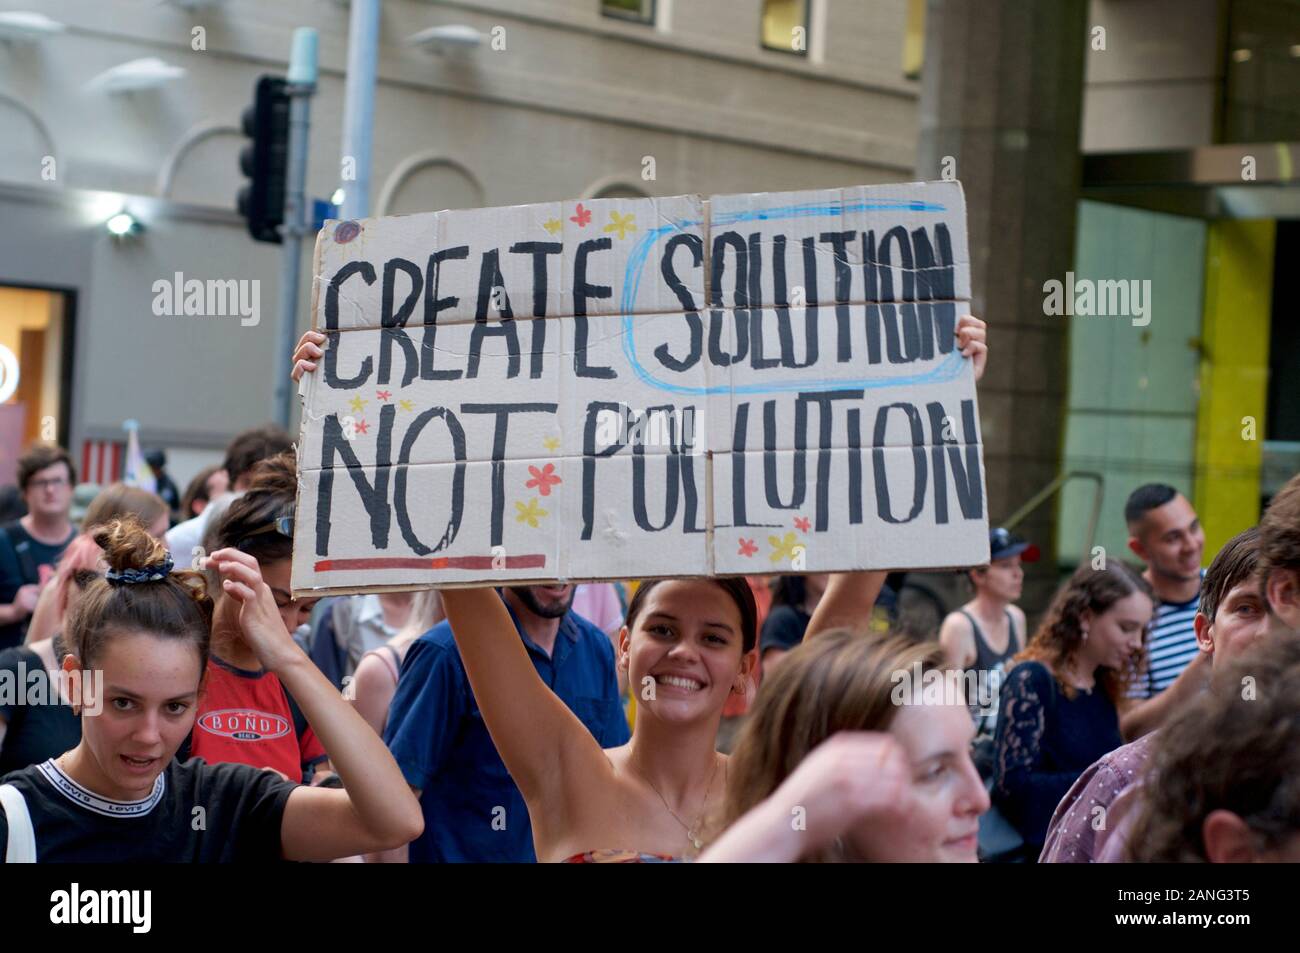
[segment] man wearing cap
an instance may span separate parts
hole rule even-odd
[[[1023,611],[1013,603],[1021,596],[1024,574],[1021,563],[1037,561],[1039,549],[1001,527],[990,531],[990,564],[968,570],[968,577],[974,590],[974,598],[944,619],[939,637],[947,655],[950,668],[967,672],[965,684],[978,689],[969,700],[973,709],[977,709],[977,735],[974,750],[976,765],[984,777],[991,773],[991,741],[995,732],[1000,684],[1013,656],[1023,648],[1026,640],[1026,620]]]

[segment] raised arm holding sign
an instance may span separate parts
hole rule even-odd
[[[294,589],[319,593],[454,584],[720,575],[979,564],[988,555],[983,470],[972,364],[963,360],[955,330],[970,298],[963,195],[955,182],[797,193],[559,203],[326,224],[316,247],[315,325],[326,337],[321,370],[306,380]]]
[[[324,231],[317,252],[325,330],[305,336],[293,358],[306,400],[295,587],[317,589],[579,578],[690,576],[978,563],[988,542],[973,383],[985,357],[983,322],[960,315],[969,296],[961,189],[940,184],[784,195],[581,203],[337,224]],[[630,606],[617,653],[639,702],[632,742],[606,751],[537,677],[502,601],[488,589],[443,589],[444,605],[480,709],[502,758],[529,805],[538,859],[645,859],[696,855],[727,788],[727,758],[714,751],[718,722],[729,693],[743,691],[756,639],[752,594],[742,580],[676,578],[643,584]],[[824,620],[848,619],[877,585],[874,572],[836,578]],[[561,241],[523,240],[530,223]],[[407,330],[413,315],[423,315],[423,331]],[[590,238],[576,231],[607,220]]]

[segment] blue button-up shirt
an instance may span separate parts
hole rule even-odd
[[[390,708],[384,739],[410,786],[420,789],[425,832],[409,846],[410,862],[536,862],[527,806],[496,750],[476,702],[448,621],[444,621],[411,643],[402,666],[398,686]],[[525,634],[511,610],[511,616],[541,680],[575,713],[602,747],[622,746],[630,737],[618,693],[613,651],[609,637],[573,611],[562,617],[552,654],[548,655]]]

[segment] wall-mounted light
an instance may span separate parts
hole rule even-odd
[[[105,222],[105,226],[109,233],[118,238],[122,238],[140,234],[143,230],[143,225],[128,212],[122,211],[112,216]]]
[[[67,29],[64,24],[40,13],[24,11],[0,12],[0,40],[33,42],[42,38],[63,32]]]
[[[1253,50],[1246,48],[1233,49],[1232,56],[1233,60],[1238,63],[1242,63],[1250,61],[1253,56]]]
[[[467,52],[476,48],[482,44],[483,36],[477,29],[464,25],[449,25],[429,28],[407,37],[406,42],[411,45],[425,48],[439,54]]]
[[[93,78],[87,85],[87,89],[95,92],[116,93],[132,92],[159,87],[185,76],[186,70],[153,57],[148,57],[127,62],[111,68]]]

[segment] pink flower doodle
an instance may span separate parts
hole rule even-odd
[[[589,209],[585,209],[580,201],[576,206],[576,215],[570,217],[570,221],[574,222],[580,227],[584,227],[591,222],[592,213]]]
[[[794,518],[794,525],[805,534],[809,532],[810,526],[810,522],[809,518],[799,517]]]
[[[561,478],[554,474],[554,464],[548,463],[541,468],[532,465],[528,466],[528,470],[533,479],[526,482],[525,486],[529,489],[536,488],[538,493],[544,497],[550,495],[551,487],[562,482]]]
[[[739,541],[739,548],[738,555],[746,557],[751,557],[759,551],[756,542],[752,539],[747,539],[742,537]]]

